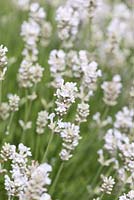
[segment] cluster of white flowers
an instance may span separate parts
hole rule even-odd
[[[98,127],[102,128],[100,127],[104,127],[110,124],[112,124],[112,117],[111,116],[107,116],[106,119],[101,119],[101,114],[102,113],[98,112],[93,115],[93,119],[98,126]]]
[[[120,75],[115,75],[112,80],[112,81],[107,82],[109,81],[102,82],[104,83],[101,86],[102,90],[103,88],[104,93],[104,97],[103,99],[106,104],[110,106],[113,106],[117,104],[117,99],[121,91],[122,86],[121,82],[121,78]]]
[[[119,148],[121,154],[121,158],[124,162],[125,168],[127,171],[131,171],[133,174],[134,170],[134,142],[130,143],[132,142],[128,142],[124,144],[121,144]]]
[[[37,62],[34,66],[31,62],[24,60],[23,60],[19,69],[18,79],[19,83],[20,86],[26,88],[32,87],[35,83],[35,85],[39,82],[40,82],[43,75],[43,72],[44,70]]]
[[[80,131],[79,126],[74,125],[76,124],[71,124],[70,122],[66,122],[58,121],[58,128],[57,133],[58,131],[60,135],[63,140],[63,148],[61,152],[60,151],[60,156],[62,160],[69,160],[72,156],[71,151],[75,149],[79,142],[79,141],[81,138],[79,134]]]
[[[107,149],[108,152],[112,153],[116,153],[118,148],[119,148],[122,143],[124,143],[128,142],[128,139],[125,134],[122,134],[119,130],[115,129],[108,129],[108,130],[104,138],[105,139],[105,143],[104,148]]]
[[[103,192],[107,194],[111,194],[111,193],[113,189],[113,187],[115,183],[115,180],[111,177],[113,176],[107,177],[102,175],[101,177],[103,181],[103,182],[100,189],[102,193]]]
[[[62,77],[64,74],[66,65],[65,58],[66,55],[64,51],[62,50],[52,50],[50,53],[50,54],[48,62],[50,66],[50,69],[51,75],[54,79],[54,84],[53,84],[55,87],[56,83],[57,82],[62,79]]]
[[[94,90],[94,89],[96,86],[97,78],[102,76],[101,70],[99,69],[98,68],[98,64],[94,61],[88,64],[89,65],[84,65],[82,66],[84,75],[83,78],[83,82],[84,86],[90,89],[90,90]]]
[[[88,101],[93,92],[96,88],[97,81],[100,76],[102,76],[101,70],[99,69],[98,68],[98,64],[94,61],[90,62],[89,56],[87,51],[85,50],[80,50],[79,52],[75,51],[72,51],[72,50],[67,53],[66,53],[62,50],[52,50],[50,54],[48,64],[49,62],[50,67],[51,75],[52,76],[54,80],[53,79],[52,85],[57,88],[58,86],[62,84],[62,79],[65,77],[76,77],[77,79],[81,79],[81,84],[79,90],[79,98],[83,100],[84,101]]]
[[[24,21],[21,28],[21,35],[25,44],[22,54],[24,58],[22,62],[18,73],[18,77],[19,85],[22,87],[31,87],[35,84],[41,81],[41,79],[43,75],[43,70],[44,70],[37,62],[38,58],[38,54],[39,52],[37,47],[39,42],[43,44],[47,44],[50,36],[51,36],[51,27],[50,23],[45,20],[46,16],[46,14],[43,8],[37,3],[31,3],[29,9],[29,17],[28,21]],[[47,34],[44,33],[47,32]]]
[[[20,97],[18,95],[14,94],[9,94],[8,96],[9,102],[9,106],[11,111],[14,112],[18,111],[19,107]]]
[[[73,9],[72,7],[68,6],[60,6],[57,11],[56,16],[56,20],[58,24],[59,34],[60,39],[62,40],[66,40],[70,38],[71,37],[75,37],[78,31],[79,20],[79,16],[78,12]]]
[[[9,116],[10,107],[9,107],[8,103],[4,102],[3,101],[0,105],[0,117],[2,120],[6,120]]]
[[[29,162],[29,157],[33,156],[32,155],[30,149],[21,143],[18,146],[18,150],[17,150],[15,145],[11,145],[7,143],[5,143],[2,147],[2,149],[0,155],[3,161],[5,162],[10,161],[11,167],[11,171],[10,169],[9,173],[5,174],[5,189],[7,190],[8,196],[9,198],[14,197],[19,197],[19,200],[26,199],[30,200],[33,199],[43,199],[47,200],[48,196],[50,200],[51,200],[51,198],[49,194],[47,194],[47,190],[46,186],[50,184],[51,182],[50,177],[49,179],[49,174],[52,170],[52,167],[46,163],[44,163],[40,165],[34,162],[31,163],[31,166]]]
[[[134,113],[133,109],[129,109],[128,107],[123,107],[121,111],[118,112],[115,116],[115,122],[113,123],[113,127],[112,129],[108,129],[105,136],[104,137],[105,142],[104,146],[104,150],[109,154],[110,158],[107,158],[106,162],[104,159],[103,150],[99,150],[99,162],[103,165],[104,162],[108,167],[112,162],[114,165],[114,169],[117,170],[118,178],[119,182],[122,183],[128,184],[131,188],[133,187],[133,183],[134,163],[134,146],[132,132],[133,134],[134,117]],[[127,196],[123,195],[125,196],[121,196],[123,200],[123,198],[128,197]]]
[[[129,107],[123,107],[121,112],[120,110],[115,116],[116,119],[114,123],[114,127],[121,130],[125,131],[125,132],[129,130],[127,129],[131,129],[134,128],[134,110],[132,109],[127,108]]]
[[[57,108],[55,109],[57,113],[58,114],[62,115],[66,114],[68,110],[72,104],[73,103],[74,103],[77,96],[77,92],[78,90],[76,86],[76,83],[70,82],[66,82],[65,84],[63,80],[62,83],[60,87],[60,88],[57,89],[55,95],[57,97],[56,102]]]
[[[127,194],[125,194],[119,197],[119,200],[133,200],[134,198],[134,190],[129,191]]]
[[[133,22],[133,15],[131,11],[125,3],[121,2],[122,3],[115,4],[112,9],[111,7],[110,9],[112,12],[112,16],[108,26],[106,28],[107,36],[105,42],[103,39],[103,45],[101,41],[100,51],[99,52],[101,61],[111,67],[125,67],[126,61],[130,53],[129,49],[133,47],[132,25],[131,19],[130,21],[129,19],[131,18]],[[107,15],[108,17],[110,16],[108,15]]]
[[[7,66],[7,58],[6,54],[8,51],[7,47],[6,47],[2,45],[0,45],[0,81],[2,81],[4,79],[5,73],[7,69],[6,64]]]
[[[30,178],[27,183],[27,185],[22,193],[20,193],[19,199],[22,200],[26,199],[29,200],[34,199],[47,200],[51,200],[51,196],[47,193],[47,189],[45,187],[51,183],[51,179],[49,178],[49,174],[52,170],[52,168],[49,164],[45,163],[44,163],[40,165],[33,169],[32,167],[31,171],[31,175]]]
[[[89,117],[89,106],[90,108],[89,104],[83,102],[79,104],[78,104],[77,108],[76,121],[80,123],[88,121],[87,120],[88,115]]]
[[[44,110],[43,110],[39,112],[38,115],[36,123],[36,132],[39,134],[43,134],[44,130],[45,126],[46,127],[48,120],[48,112]]]

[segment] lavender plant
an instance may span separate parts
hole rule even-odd
[[[133,24],[134,18],[133,11],[134,1],[90,0],[19,0],[0,1],[0,124],[0,197],[5,200],[68,200],[72,199],[95,200],[134,200],[134,98],[134,61],[133,57],[134,49],[134,39]]]

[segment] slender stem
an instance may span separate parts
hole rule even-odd
[[[52,196],[55,190],[56,185],[58,181],[60,175],[62,171],[64,166],[64,162],[62,162],[59,168],[56,176],[54,180],[50,189],[50,193]]]
[[[102,122],[104,120],[108,113],[109,109],[109,107],[107,106],[104,111],[104,112],[102,116]]]
[[[14,112],[12,112],[10,116],[9,122],[7,127],[6,129],[6,133],[8,136],[9,132],[12,122],[14,114]]]
[[[100,200],[102,200],[104,196],[104,193],[102,193],[101,197],[100,195]]]
[[[125,184],[126,183],[124,183],[118,193],[116,198],[114,199],[117,200],[118,200],[120,195],[121,195],[122,192],[124,188]]]
[[[26,100],[25,105],[25,116],[24,120],[26,124],[28,117],[28,99],[27,101],[28,92],[26,88],[25,95]]]
[[[24,118],[24,122],[26,123],[28,119],[28,112],[29,114],[28,110],[29,110],[27,96],[28,96],[28,92],[26,88],[25,92],[25,96],[26,100],[25,105]],[[26,130],[23,128],[21,139],[22,142],[25,143],[25,134]]]
[[[36,148],[35,153],[35,158],[37,159],[39,154],[40,146],[40,137],[42,136],[38,135],[37,136]]]
[[[92,185],[93,187],[96,182],[103,168],[103,165],[101,165],[98,170],[95,177],[94,178],[93,183],[92,181]]]
[[[48,142],[48,144],[44,155],[42,161],[43,163],[45,161],[50,147],[50,145],[52,141],[54,136],[54,132],[52,132]]]
[[[0,104],[2,100],[2,80],[0,80]]]

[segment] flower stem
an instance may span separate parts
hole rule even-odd
[[[40,137],[42,136],[38,135],[37,137],[36,146],[35,157],[37,160],[39,155],[40,149]]]
[[[52,196],[55,190],[56,185],[58,181],[60,175],[62,171],[64,166],[64,162],[62,162],[59,168],[56,176],[54,180],[50,189],[50,193]]]
[[[102,193],[101,197],[100,195],[100,200],[102,200],[104,196],[104,193]]]
[[[0,82],[0,104],[2,100],[2,79]]]
[[[7,127],[6,129],[6,133],[8,136],[9,132],[12,122],[14,114],[14,112],[12,112],[10,116],[9,122]]]
[[[92,186],[94,186],[94,184],[95,184],[97,180],[100,175],[101,172],[103,168],[103,165],[101,165],[98,170],[95,177],[94,178],[93,183],[92,181]]]
[[[45,153],[43,157],[42,162],[45,162],[47,156],[50,146],[50,145],[52,141],[54,136],[54,132],[52,132],[50,137],[48,143]]]

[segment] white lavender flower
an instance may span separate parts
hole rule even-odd
[[[86,122],[87,120],[88,115],[89,117],[89,105],[87,103],[81,102],[83,103],[78,104],[77,108],[76,121],[78,121],[80,124],[82,122]]]
[[[62,115],[67,113],[68,110],[73,103],[74,103],[77,96],[77,92],[78,90],[76,86],[76,83],[70,82],[63,83],[65,82],[63,81],[60,87],[61,88],[58,88],[55,94],[56,98],[57,96],[56,102],[57,108],[55,109],[57,113],[58,114]]]
[[[134,142],[131,143],[128,138],[128,141],[125,143],[120,144],[119,148],[120,152],[120,156],[121,158],[124,162],[125,168],[128,170],[126,171],[130,171],[133,172],[134,170]]]
[[[4,102],[3,101],[0,105],[0,117],[2,120],[6,120],[9,116],[10,107],[9,107],[8,103]]]
[[[44,68],[42,67],[38,64],[37,63],[34,65],[30,62],[26,60],[23,60],[19,69],[18,78],[19,83],[20,87],[28,88],[31,87],[41,81],[41,79],[43,75]]]
[[[32,171],[30,179],[27,181],[27,185],[24,189],[24,191],[20,193],[19,198],[21,200],[25,199],[29,200],[34,199],[51,200],[51,198],[49,194],[47,194],[47,189],[45,187],[48,185],[50,185],[51,181],[49,177],[49,173],[52,171],[52,167],[48,164],[46,163],[44,163],[40,165]]]
[[[20,86],[25,88],[32,87],[32,85],[33,85],[31,81],[31,77],[30,68],[32,67],[32,63],[25,60],[23,60],[19,69],[18,75],[18,79],[19,83]]]
[[[4,79],[5,73],[7,69],[6,64],[7,66],[7,58],[6,54],[8,51],[7,47],[6,47],[2,45],[0,45],[0,81]]]
[[[107,116],[107,118],[103,120],[102,118],[101,120],[101,113],[100,112],[96,112],[93,116],[93,120],[97,123],[98,127],[104,127],[108,125],[108,124],[112,124],[112,117],[111,116]]]
[[[19,123],[22,129],[25,130],[31,129],[32,125],[32,122],[31,121],[25,122],[23,120],[19,120]]]
[[[11,159],[11,156],[15,153],[16,149],[15,145],[10,145],[9,143],[5,143],[2,147],[0,154],[0,156],[4,161],[8,161],[6,160]]]
[[[45,23],[44,21],[41,25],[41,29],[40,36],[41,37],[40,41],[41,45],[46,47],[46,45],[47,47],[49,43],[51,38],[52,32],[52,26],[50,22],[45,21]]]
[[[9,106],[11,111],[14,112],[18,111],[19,110],[19,106],[20,98],[18,95],[14,94],[9,94],[8,96],[9,102]]]
[[[36,123],[36,131],[38,134],[42,134],[44,131],[44,129],[48,121],[48,112],[47,111],[43,111],[43,110],[39,112],[38,115]]]
[[[129,191],[127,194],[125,194],[119,197],[119,200],[133,200],[134,198],[134,190]]]
[[[31,19],[31,21],[30,19],[27,23],[26,21],[24,22],[23,23],[21,29],[21,36],[23,37],[24,43],[25,41],[27,45],[30,45],[26,47],[28,48],[32,47],[36,47],[36,43],[38,40],[38,39],[40,32],[40,26],[35,21]]]
[[[103,181],[103,182],[100,189],[102,193],[103,192],[107,194],[111,194],[111,193],[113,189],[113,187],[115,183],[114,178],[113,180],[112,176],[107,177],[103,175],[101,177]]]
[[[66,40],[70,38],[70,37],[75,38],[76,35],[78,31],[79,19],[79,13],[72,8],[73,7],[67,6],[60,6],[57,11],[56,15],[56,19],[58,26],[57,24],[58,28],[58,33],[61,40]]]
[[[39,3],[35,2],[36,3],[31,3],[30,7],[29,11],[30,9],[30,14],[29,12],[30,18],[32,18],[35,22],[36,20],[39,24],[43,19],[43,22],[46,16],[46,14],[43,8],[41,7],[40,7]]]
[[[15,149],[17,148],[13,145],[7,144],[5,143],[2,148],[0,156],[4,162],[10,161],[11,169],[10,171],[6,173],[5,178],[5,188],[7,191],[9,199],[11,197],[18,197],[20,200],[25,199],[29,200],[34,199],[51,200],[51,196],[47,193],[47,189],[46,187],[51,184],[51,179],[49,178],[49,174],[52,170],[52,168],[49,164],[45,163],[44,163],[40,165],[39,164],[34,162],[30,163],[29,159],[32,155],[30,149],[22,144],[22,143],[18,145],[18,150]]]
[[[124,131],[128,131],[126,130],[130,129],[134,127],[134,110],[131,109],[131,110],[127,107],[123,107],[121,111],[118,112],[115,116],[116,119],[114,123],[114,127],[118,129],[120,129]]]
[[[126,135],[121,133],[119,130],[115,129],[108,129],[108,130],[104,138],[105,142],[104,148],[111,153],[112,153],[116,152],[120,145],[124,143],[125,141],[125,143],[128,142],[128,139]]]
[[[59,155],[61,159],[61,160],[66,161],[68,161],[72,156],[73,155],[69,153],[71,152],[65,149],[62,149],[60,153],[59,154]]]
[[[58,121],[58,131],[57,131],[60,135],[63,141],[63,148],[61,152],[60,151],[60,156],[62,160],[68,160],[72,157],[71,152],[71,151],[75,149],[79,142],[79,141],[81,138],[79,134],[80,130],[79,131],[79,126],[74,125],[76,124],[71,124],[70,122],[66,122]]]
[[[63,74],[66,66],[65,59],[65,57],[66,55],[64,51],[62,50],[52,50],[50,53],[49,59],[48,62],[50,66],[51,75],[54,77],[58,75],[61,75],[62,77],[62,72]]]
[[[104,93],[104,97],[103,99],[106,104],[110,106],[113,106],[117,104],[117,99],[120,93],[121,93],[121,89],[122,87],[120,75],[115,75],[112,80],[112,81],[107,82],[105,81],[101,86],[102,90],[103,88]]]
[[[82,68],[83,74],[84,72],[83,81],[83,85],[91,90],[94,90],[96,87],[96,85],[98,77],[101,77],[102,75],[101,71],[102,70],[98,69],[98,64],[94,61],[92,62],[91,63],[87,65],[83,64]]]
[[[34,83],[32,84],[36,84],[40,82],[43,76],[43,74],[44,68],[42,67],[37,63],[36,64],[30,67],[31,81]]]

